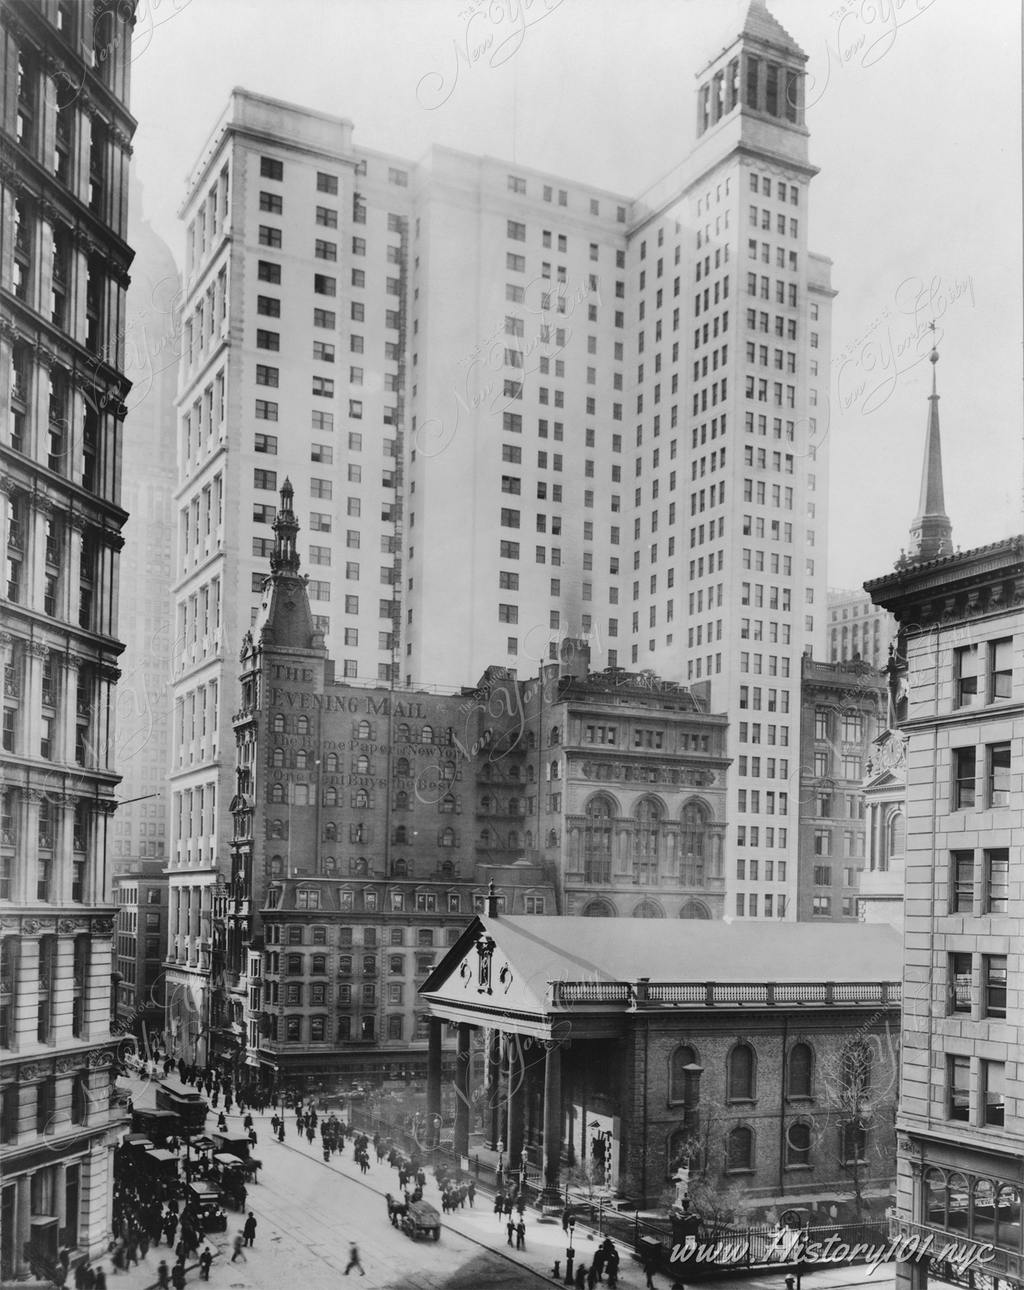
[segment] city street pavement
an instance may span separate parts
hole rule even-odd
[[[255,1155],[264,1162],[259,1184],[248,1188],[248,1205],[258,1220],[255,1248],[245,1250],[247,1261],[231,1263],[231,1246],[245,1216],[229,1209],[227,1232],[209,1234],[218,1251],[209,1280],[212,1290],[321,1290],[344,1273],[350,1239],[357,1242],[366,1274],[360,1285],[391,1290],[516,1290],[543,1282],[553,1286],[552,1267],[557,1258],[564,1272],[566,1238],[558,1221],[544,1221],[527,1210],[525,1253],[507,1247],[504,1222],[493,1213],[491,1197],[478,1192],[476,1207],[443,1215],[440,1241],[414,1241],[389,1223],[384,1194],[399,1194],[397,1172],[384,1162],[377,1164],[372,1149],[370,1171],[362,1176],[352,1158],[351,1139],[342,1154],[324,1163],[318,1137],[312,1146],[296,1134],[294,1114],[289,1114],[284,1144],[273,1139],[268,1116],[254,1115],[259,1139]],[[886,1290],[894,1279],[892,1265],[884,1265],[872,1278],[865,1267],[837,1267],[803,1276],[803,1290],[831,1290],[867,1284]],[[143,1290],[155,1283],[157,1263],[172,1253],[163,1245],[140,1266],[108,1280],[122,1290]],[[774,1275],[709,1282],[722,1290],[783,1290],[786,1268]],[[645,1284],[643,1272],[627,1248],[621,1247],[620,1286],[637,1290]],[[578,1226],[575,1233],[576,1261],[588,1264],[598,1240]],[[424,1197],[440,1210],[439,1191],[429,1171]],[[665,1290],[674,1282],[658,1273],[654,1284]],[[232,1129],[242,1128],[242,1116],[228,1116]],[[149,1090],[140,1091],[136,1105],[150,1101]],[[200,1281],[197,1268],[188,1275],[189,1284]]]

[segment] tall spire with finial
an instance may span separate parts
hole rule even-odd
[[[936,387],[936,365],[939,358],[933,337],[933,347],[929,356],[933,372],[920,497],[918,513],[911,526],[907,563],[921,563],[953,554],[951,522],[945,512],[938,407],[939,398]],[[930,324],[933,334],[936,325]]]
[[[280,491],[280,510],[272,525],[276,540],[270,560],[272,572],[299,575],[300,560],[297,549],[297,536],[299,528],[292,506],[294,491],[289,479],[286,476]]]

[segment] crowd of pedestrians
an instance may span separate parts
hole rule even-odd
[[[417,1151],[407,1157],[379,1133],[369,1137],[310,1099],[238,1088],[222,1073],[167,1059],[151,1063],[148,1076],[174,1075],[204,1094],[217,1114],[218,1130],[227,1131],[227,1115],[238,1114],[252,1147],[258,1142],[253,1113],[270,1114],[270,1128],[279,1142],[285,1142],[289,1118],[293,1117],[294,1132],[312,1148],[318,1139],[324,1162],[344,1151],[348,1137],[352,1139],[352,1158],[363,1175],[368,1174],[372,1149],[378,1165],[385,1162],[398,1174],[398,1187],[405,1204],[399,1206],[388,1196],[389,1216],[423,1199],[426,1180],[423,1161]],[[198,1268],[199,1278],[208,1281],[216,1251],[206,1239],[203,1216],[188,1186],[151,1177],[132,1165],[129,1154],[122,1147],[115,1164],[113,1237],[108,1254],[113,1273],[125,1272],[147,1259],[150,1250],[166,1245],[167,1254],[159,1260],[156,1275],[158,1290],[183,1290],[189,1273]],[[493,1200],[494,1212],[504,1228],[509,1248],[526,1253],[526,1191],[513,1185],[500,1188]],[[618,1287],[620,1255],[612,1240],[606,1238],[594,1253],[589,1266],[581,1262],[574,1268],[574,1286],[591,1290],[598,1284]],[[440,1196],[440,1207],[446,1214],[475,1205],[477,1183],[441,1162],[433,1170]],[[229,1239],[230,1263],[247,1260],[246,1251],[254,1247],[258,1220],[250,1210],[241,1229]],[[82,1264],[74,1272],[75,1290],[108,1290],[105,1269]],[[365,1275],[357,1244],[352,1240],[345,1275],[357,1270]],[[166,1145],[173,1151],[182,1144],[171,1137]],[[649,1286],[652,1269],[645,1265]]]

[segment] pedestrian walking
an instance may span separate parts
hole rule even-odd
[[[646,1290],[655,1290],[655,1286],[653,1278],[654,1272],[654,1266],[652,1261],[648,1259],[644,1261],[643,1267],[646,1279]]]
[[[476,1187],[475,1182],[471,1180],[468,1185],[466,1194],[471,1208],[474,1208],[474,1200],[476,1192]],[[421,1180],[423,1176],[421,1172]]]
[[[213,1258],[213,1253],[207,1245],[203,1250],[199,1258],[200,1271],[201,1279],[208,1281]]]
[[[257,1227],[257,1221],[253,1213],[250,1212],[244,1225],[243,1233],[245,1244],[251,1247],[253,1246]]]
[[[511,1248],[514,1243],[514,1238],[516,1231],[516,1225],[510,1216],[506,1225],[507,1235],[507,1243]]]
[[[240,1256],[243,1261],[247,1262],[243,1247],[244,1245],[244,1235],[240,1232],[236,1234],[233,1243],[233,1253],[230,1261],[234,1263]]]
[[[585,1290],[587,1271],[586,1265],[581,1262],[577,1267],[575,1272],[574,1283],[576,1290]]]
[[[350,1242],[349,1259],[343,1274],[348,1275],[350,1271],[353,1267],[358,1267],[361,1275],[365,1276],[365,1271],[361,1264],[358,1248],[355,1242]]]
[[[170,1271],[165,1259],[161,1259],[157,1269],[158,1277],[158,1287],[162,1290],[167,1290],[170,1279]]]
[[[106,1272],[101,1265],[96,1270],[94,1274],[93,1285],[93,1290],[107,1290]]]
[[[517,1250],[525,1250],[525,1239],[526,1229],[524,1220],[521,1217],[516,1227],[516,1234],[517,1238],[516,1245]]]
[[[176,1263],[171,1273],[171,1279],[174,1290],[184,1290],[186,1283],[186,1271],[183,1263]]]

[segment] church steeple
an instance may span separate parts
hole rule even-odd
[[[297,549],[297,536],[299,528],[292,506],[294,491],[289,479],[286,476],[280,491],[280,510],[273,524],[275,539],[274,550],[270,558],[271,569],[274,574],[282,573],[297,576],[299,572],[300,560]]]
[[[936,366],[939,356],[934,347],[929,356],[932,367],[932,392],[929,398],[929,409],[923,469],[918,513],[911,526],[909,547],[906,556],[906,563],[922,563],[953,554],[951,522],[945,512],[938,407],[939,398],[936,386]]]

